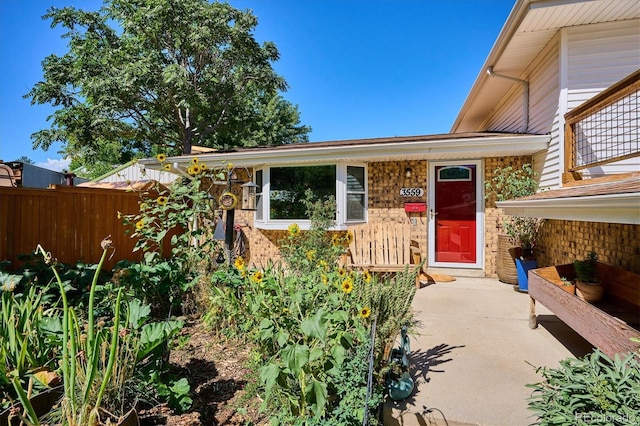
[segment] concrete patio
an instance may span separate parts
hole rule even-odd
[[[527,294],[514,291],[513,286],[499,282],[498,279],[457,277],[456,281],[429,285],[417,291],[413,303],[419,325],[415,333],[411,337],[411,350],[412,376],[416,383],[413,394],[407,400],[386,403],[384,413],[384,425],[474,425],[513,426],[528,425],[535,421],[527,407],[527,399],[532,391],[524,385],[538,382],[542,378],[534,371],[537,366],[557,367],[560,360],[570,357],[580,357],[592,351],[592,346],[560,321],[542,305],[536,305],[540,326],[535,331],[528,327],[529,298]],[[430,413],[422,414],[425,409],[432,409]]]

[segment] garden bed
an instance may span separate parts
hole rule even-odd
[[[174,413],[164,404],[140,412],[141,425],[193,426],[200,425],[241,425],[250,424],[259,425],[266,424],[267,418],[257,411],[261,402],[256,395],[248,396],[245,391],[252,387],[246,385],[253,381],[246,366],[249,359],[249,349],[246,342],[226,339],[209,330],[197,321],[186,321],[178,339],[185,342],[171,350],[169,362],[172,368],[182,377],[186,377],[191,385],[193,404],[188,412],[181,414]]]

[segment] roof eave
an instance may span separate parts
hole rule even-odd
[[[532,0],[517,0],[486,59],[468,95],[451,128],[450,132],[454,133],[458,132],[458,128],[468,112],[479,93],[484,83],[489,77],[487,73],[487,67],[494,65],[499,59],[517,30],[526,14],[529,9],[529,5]]]
[[[299,147],[290,149],[267,148],[195,155],[185,155],[166,159],[167,163],[183,165],[190,163],[194,157],[212,167],[220,166],[224,161],[247,167],[263,165],[296,164],[332,161],[352,161],[365,162],[386,161],[403,158],[408,159],[433,159],[468,153],[469,159],[478,155],[484,157],[511,155],[529,155],[547,149],[550,139],[550,135],[510,135],[485,137],[420,141],[380,143],[331,146],[331,145],[314,146],[314,143],[304,144]],[[155,158],[139,160],[139,163],[151,168],[156,168],[160,165]]]
[[[523,200],[510,200],[496,203],[497,207],[502,208],[506,214],[521,217],[532,217],[548,219],[629,224],[640,225],[640,192],[627,193],[576,197]]]

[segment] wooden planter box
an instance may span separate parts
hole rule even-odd
[[[530,328],[537,328],[537,318],[535,312],[535,301],[540,302],[565,323],[602,352],[612,357],[617,353],[622,354],[638,350],[638,344],[631,341],[631,337],[640,338],[640,275],[619,269],[605,264],[597,263],[597,275],[604,286],[604,297],[602,301],[594,304],[588,303],[565,291],[560,287],[561,277],[565,277],[569,280],[575,280],[575,271],[572,264],[542,268],[529,271],[529,295],[531,297]]]

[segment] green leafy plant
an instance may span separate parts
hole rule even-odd
[[[264,401],[263,409],[272,408],[271,424],[304,425],[362,424],[365,410],[373,410],[375,404],[382,400],[383,390],[377,375],[385,343],[393,339],[402,325],[411,323],[412,315],[410,306],[415,289],[415,272],[406,271],[393,277],[372,275],[367,271],[350,271],[341,267],[339,260],[349,241],[350,233],[332,233],[328,231],[333,225],[335,206],[331,200],[313,200],[310,193],[304,201],[312,224],[308,231],[303,231],[295,224],[290,226],[287,237],[282,241],[284,262],[261,269],[251,268],[239,257],[231,268],[222,268],[214,274],[213,284],[218,288],[209,317],[213,324],[224,324],[252,342],[259,354],[258,379]],[[377,318],[379,328],[376,334],[376,377],[370,406],[364,407],[367,375],[362,372],[369,363],[361,362],[356,366],[354,359],[361,360],[370,350],[370,328],[373,318]]]
[[[526,386],[533,390],[527,407],[538,417],[535,424],[544,426],[559,425],[636,425],[640,420],[640,365],[635,353],[631,353],[623,357],[616,355],[613,360],[598,350],[582,359],[569,358],[560,362],[560,367],[555,369],[540,367],[535,370],[541,374],[544,381]]]
[[[29,395],[36,394],[45,389],[57,380],[57,375],[50,370],[57,353],[53,336],[47,332],[48,324],[56,321],[56,314],[54,310],[47,307],[43,302],[43,296],[46,289],[38,289],[34,286],[30,286],[23,294],[17,294],[10,290],[3,291],[1,302],[2,321],[0,325],[0,389],[3,393],[3,398],[0,402],[0,408],[5,408],[19,397],[20,392],[25,388],[29,389]]]
[[[224,179],[226,170],[222,168],[210,170],[195,157],[187,171],[189,178],[179,179],[168,187],[158,184],[151,190],[141,191],[140,211],[136,214],[123,215],[124,223],[134,229],[130,237],[137,239],[134,250],[144,252],[141,264],[123,262],[120,266],[122,271],[119,275],[119,279],[129,282],[136,291],[136,295],[152,305],[156,316],[165,316],[170,312],[178,314],[185,296],[196,284],[201,277],[211,271],[211,260],[220,249],[218,243],[208,234],[210,228],[203,226],[204,222],[212,220],[214,214],[209,191],[214,179]],[[158,155],[162,165],[169,171],[172,167],[164,155]],[[170,241],[170,255],[163,250]]]
[[[586,284],[599,284],[599,280],[596,274],[596,264],[598,257],[595,252],[590,252],[584,260],[574,260],[574,267],[576,274],[576,280],[582,282]]]
[[[485,197],[494,199],[497,201],[504,201],[534,195],[538,189],[537,173],[533,169],[531,165],[527,163],[518,169],[511,166],[499,167],[494,170],[490,179],[485,182]],[[514,243],[519,243],[525,249],[532,249],[535,245],[541,223],[541,219],[533,218],[509,216],[503,220],[502,226],[507,235],[511,238]]]
[[[49,415],[56,421],[68,425],[94,425],[121,416],[134,406],[135,401],[128,392],[139,368],[145,365],[157,367],[165,343],[183,324],[177,320],[160,323],[145,323],[151,309],[135,299],[127,302],[123,300],[123,287],[118,288],[111,318],[97,318],[95,309],[98,278],[108,252],[111,248],[111,241],[108,236],[101,243],[103,252],[94,274],[90,288],[86,316],[81,315],[69,302],[63,280],[50,253],[39,246],[38,251],[52,270],[60,290],[62,308],[60,369],[64,388],[64,394],[58,409]]]

